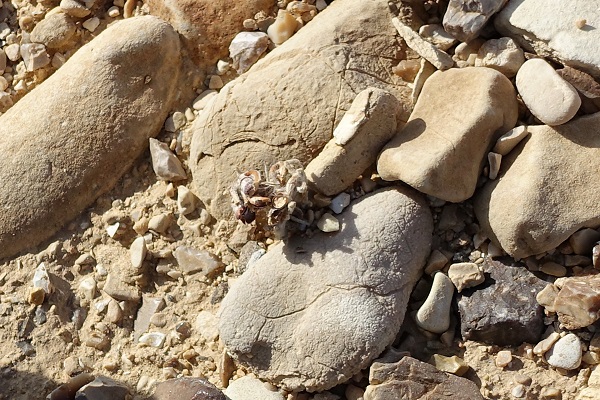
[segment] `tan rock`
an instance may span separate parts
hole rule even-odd
[[[561,289],[555,299],[553,307],[556,311],[560,321],[567,329],[572,330],[583,328],[592,324],[600,318],[600,276],[596,275],[591,277],[573,278],[567,278]]]
[[[417,33],[413,31],[411,27],[405,24],[397,18],[393,18],[392,21],[397,30],[400,35],[405,40],[406,44],[418,54],[440,70],[445,70],[451,68],[454,63],[451,56],[436,47],[435,45],[424,39]]]
[[[237,176],[236,170],[259,169],[281,160],[296,158],[306,165],[332,137],[332,132],[358,92],[370,86],[388,90],[404,104],[409,104],[408,98],[410,91],[398,77],[390,76],[391,67],[399,62],[396,55],[397,33],[390,23],[391,15],[385,0],[348,0],[339,3],[334,2],[291,38],[259,61],[245,74],[224,87],[199,115],[194,122],[190,158],[189,162],[194,180],[194,191],[216,219],[232,216],[228,189]],[[407,111],[402,111],[400,120],[407,120]]]
[[[472,196],[488,152],[500,134],[514,127],[517,119],[517,104],[514,90],[509,80],[499,72],[488,68],[464,68],[434,73],[426,82],[408,123],[384,148],[379,157],[377,165],[378,171],[384,180],[400,180],[427,194],[447,201],[460,202]],[[467,105],[460,99],[469,99]]]
[[[581,227],[597,227],[600,223],[600,198],[595,187],[600,149],[600,112],[592,115],[579,118],[567,124],[555,127],[543,126],[528,126],[530,136],[519,144],[504,160],[499,179],[488,183],[480,190],[475,200],[475,211],[484,233],[513,257],[522,258],[541,253],[557,247]]]
[[[478,265],[474,263],[456,263],[451,265],[448,270],[448,276],[457,289],[459,293],[466,288],[477,286],[485,281],[485,277],[482,269],[480,269]]]
[[[0,210],[0,258],[9,256],[34,245],[47,238],[76,216],[99,196],[109,190],[147,147],[148,137],[158,134],[174,97],[172,87],[177,79],[180,65],[178,36],[169,25],[153,17],[146,16],[116,23],[72,56],[64,66],[0,117],[0,150],[4,155],[4,162],[12,167],[0,169],[0,201],[3,206]]]
[[[497,70],[510,78],[514,77],[519,69],[525,61],[524,52],[516,43],[512,38],[504,37],[497,39],[492,39],[485,42],[479,49],[477,58],[475,62],[475,66],[482,66],[492,68]]]
[[[76,31],[76,26],[72,19],[67,14],[61,13],[57,13],[48,16],[37,24],[32,31],[30,36],[30,40],[35,43],[40,43],[51,49],[60,48],[71,43],[73,37]]]

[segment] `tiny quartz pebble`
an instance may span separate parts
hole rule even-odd
[[[512,355],[510,351],[508,350],[503,350],[498,352],[496,356],[495,363],[497,367],[503,368],[507,366],[511,363],[512,359]]]
[[[317,223],[317,227],[322,231],[327,233],[330,232],[334,232],[339,231],[340,227],[339,221],[332,215],[328,213],[324,213]]]

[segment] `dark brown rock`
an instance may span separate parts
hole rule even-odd
[[[487,259],[483,266],[486,277],[485,282],[476,288],[463,290],[458,297],[458,306],[461,322],[461,332],[464,339],[481,341],[486,343],[502,345],[518,345],[524,342],[531,343],[537,343],[543,330],[543,310],[536,300],[536,294],[545,288],[545,282],[535,276],[522,265],[517,263],[506,257],[501,261]]]
[[[577,69],[566,66],[556,72],[560,75],[560,76],[576,88],[580,93],[589,98],[600,98],[600,84],[590,75]]]
[[[227,399],[223,393],[212,384],[206,380],[201,378],[196,378],[184,377],[182,378],[172,379],[158,384],[155,393],[147,400],[170,400],[174,399],[181,400],[225,400]]]

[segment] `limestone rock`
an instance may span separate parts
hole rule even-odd
[[[102,376],[97,376],[93,381],[85,385],[78,390],[75,396],[75,400],[125,400],[131,397],[131,394],[128,388],[123,384],[112,379]]]
[[[507,0],[474,0],[470,1],[458,0],[450,0],[445,14],[443,18],[443,25],[446,31],[462,42],[469,42],[477,37],[491,16],[497,12],[503,7]]]
[[[600,84],[590,75],[577,69],[566,66],[566,67],[556,71],[562,78],[568,82],[586,97],[593,99],[600,98]]]
[[[364,170],[376,161],[377,154],[396,132],[397,121],[396,116],[401,110],[401,105],[391,93],[380,89],[369,88],[359,93],[333,133],[334,138],[329,141],[319,155],[308,164],[305,171],[309,184],[318,191],[329,196],[337,194],[352,184]]]
[[[482,66],[492,68],[497,70],[510,78],[514,77],[522,65],[525,61],[524,53],[512,38],[504,37],[497,39],[492,39],[485,42],[480,48],[478,52],[478,56],[475,62],[475,66]]]
[[[512,129],[500,137],[493,148],[494,152],[503,156],[505,156],[511,152],[516,146],[519,143],[528,135],[527,127],[523,124]]]
[[[290,39],[260,60],[245,74],[224,87],[194,122],[190,161],[195,187],[194,191],[206,206],[211,215],[218,219],[232,217],[231,201],[228,189],[237,176],[236,170],[261,169],[278,161],[296,158],[306,165],[308,161],[313,159],[331,138],[333,131],[357,94],[368,87],[375,87],[387,90],[399,99],[402,104],[409,104],[410,91],[399,78],[390,76],[391,67],[398,63],[397,48],[397,34],[390,22],[391,14],[385,0],[347,0],[339,3],[333,3]],[[404,122],[408,116],[404,110],[399,119]]]
[[[233,400],[285,400],[284,396],[279,392],[271,389],[258,379],[248,375],[236,380],[231,381],[225,392],[228,399]]]
[[[424,39],[415,32],[413,31],[411,27],[405,24],[397,18],[393,18],[392,21],[398,32],[406,42],[407,46],[414,50],[415,52],[428,61],[439,70],[445,70],[451,68],[454,63],[451,56],[443,51],[438,49],[435,45]]]
[[[455,288],[451,280],[444,274],[439,272],[435,274],[431,290],[427,298],[416,314],[415,320],[418,326],[430,332],[437,333],[442,333],[448,329],[450,325],[450,309]]]
[[[519,144],[503,161],[499,179],[488,183],[480,189],[475,199],[475,212],[484,234],[513,257],[518,259],[541,253],[557,247],[581,227],[597,227],[600,223],[600,199],[594,187],[597,179],[596,173],[600,152],[600,112],[592,115],[582,117],[560,126],[528,126],[530,136]]]
[[[565,282],[554,300],[553,310],[557,312],[559,320],[567,329],[574,330],[587,327],[592,324],[600,318],[600,276],[596,275],[591,277],[566,278]]]
[[[577,368],[581,365],[582,351],[582,344],[579,338],[574,333],[570,333],[559,339],[549,351],[545,355],[546,360],[551,366],[568,370],[572,370]]]
[[[149,400],[171,400],[175,398],[179,400],[227,400],[226,396],[217,388],[207,380],[195,377],[183,377],[165,381],[158,384],[155,392]]]
[[[14,254],[47,238],[76,216],[99,196],[112,188],[147,146],[148,138],[158,133],[174,98],[173,86],[177,79],[180,65],[179,38],[169,25],[153,17],[148,16],[124,20],[116,23],[74,54],[58,71],[24,97],[0,118],[0,150],[4,155],[4,162],[12,167],[0,169],[0,202],[3,206],[0,210],[0,258]]]
[[[260,377],[287,390],[299,391],[303,390],[316,391],[325,390],[345,381],[364,368],[394,340],[402,322],[409,296],[429,252],[432,230],[432,219],[428,208],[415,192],[407,188],[388,188],[364,196],[339,215],[341,230],[334,234],[317,233],[310,239],[295,237],[285,244],[281,242],[273,246],[240,277],[222,302],[220,313],[220,338],[232,356]],[[299,246],[306,251],[297,252]]]
[[[500,261],[487,259],[483,266],[486,276],[486,280],[481,286],[471,289],[464,289],[458,297],[458,306],[461,322],[461,332],[464,339],[474,340],[492,344],[505,345],[518,345],[524,342],[535,343],[539,340],[543,327],[543,311],[536,301],[536,294],[545,287],[545,283],[530,272],[524,266],[517,264],[511,264],[505,260]]]
[[[60,0],[60,8],[67,14],[73,17],[78,18],[82,18],[88,16],[91,12],[85,5],[80,2],[76,0]]]
[[[149,138],[149,144],[152,161],[153,170],[159,179],[169,181],[179,181],[187,179],[186,172],[177,156],[169,149],[168,145],[153,138]]]
[[[144,2],[149,5],[150,13],[170,23],[183,37],[183,43],[194,62],[198,65],[206,67],[215,65],[218,60],[228,57],[228,49],[232,40],[241,30],[243,21],[254,17],[258,12],[262,11],[268,14],[277,1],[273,0],[245,0],[232,2],[217,0],[173,0],[169,1],[159,0],[151,0]]]
[[[386,400],[408,398],[418,400],[447,398],[476,400],[483,399],[476,385],[467,379],[439,371],[432,365],[422,362],[410,357],[406,356],[399,361],[391,362],[385,359],[376,360],[371,367],[369,377],[370,384],[365,391],[364,400]]]
[[[448,276],[457,289],[459,293],[465,288],[477,286],[485,281],[485,277],[482,271],[476,263],[457,263],[450,265],[448,272]]]
[[[560,125],[565,123],[574,117],[581,105],[581,100],[578,93],[573,86],[559,76],[552,66],[542,59],[531,59],[524,63],[516,75],[516,86],[525,104],[534,116],[547,125]]]
[[[233,61],[233,67],[241,74],[247,71],[260,57],[268,48],[269,40],[267,35],[262,32],[240,32],[234,37],[229,46],[229,54]]]
[[[424,25],[419,29],[419,35],[425,39],[433,44],[441,50],[445,51],[452,47],[457,41],[456,39],[445,31],[442,25],[438,24],[430,24]]]
[[[63,13],[55,13],[45,18],[36,25],[32,31],[30,36],[30,40],[35,43],[40,43],[51,49],[60,48],[70,43],[76,31],[76,25],[68,15]]]
[[[600,78],[600,52],[589,50],[595,48],[600,40],[600,30],[585,25],[581,30],[576,26],[575,21],[584,18],[590,21],[600,21],[600,10],[594,2],[583,0],[578,0],[570,2],[537,0],[510,0],[494,20],[496,29],[503,34],[512,37],[526,49],[541,56],[546,56],[565,64],[582,70]]]
[[[434,73],[426,82],[408,122],[384,148],[379,157],[377,165],[378,172],[384,180],[400,180],[420,191],[446,201],[459,202],[470,198],[473,194],[487,154],[499,135],[514,127],[517,119],[517,104],[515,92],[509,80],[499,72],[488,68],[463,68]],[[466,104],[462,99],[469,99]]]

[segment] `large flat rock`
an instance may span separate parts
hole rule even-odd
[[[333,131],[357,94],[370,86],[388,90],[404,104],[410,104],[410,90],[390,73],[392,66],[398,63],[399,48],[396,31],[391,22],[392,15],[385,0],[346,0],[334,2],[291,38],[266,56],[240,77],[224,87],[214,101],[205,108],[194,123],[190,162],[197,194],[216,218],[232,217],[228,188],[237,176],[236,170],[257,169],[262,170],[280,160],[295,158],[306,164],[313,159],[332,137]],[[404,122],[408,117],[408,110],[398,115]]]
[[[553,249],[567,239],[576,231],[584,227],[597,228],[600,224],[600,194],[595,185],[600,164],[600,112],[587,116],[578,118],[564,125],[553,127],[543,125],[527,127],[530,135],[515,148],[502,162],[499,179],[487,183],[478,193],[475,200],[475,212],[484,233],[514,258],[523,258]]]
[[[154,17],[146,16],[127,19],[116,23],[74,54],[59,70],[0,117],[0,150],[4,158],[0,168],[0,258],[6,257],[39,243],[50,236],[87,207],[98,197],[109,190],[148,146],[148,138],[157,135],[172,106],[181,63],[179,37],[169,24]]]
[[[224,299],[220,312],[220,337],[229,352],[243,365],[263,379],[293,391],[318,391],[327,389],[347,380],[370,364],[395,338],[403,320],[409,296],[429,253],[433,224],[429,209],[417,193],[408,188],[388,188],[363,197],[340,214],[341,231],[331,234],[320,233],[309,239],[295,237],[285,244],[281,242],[273,247],[241,276]]]

